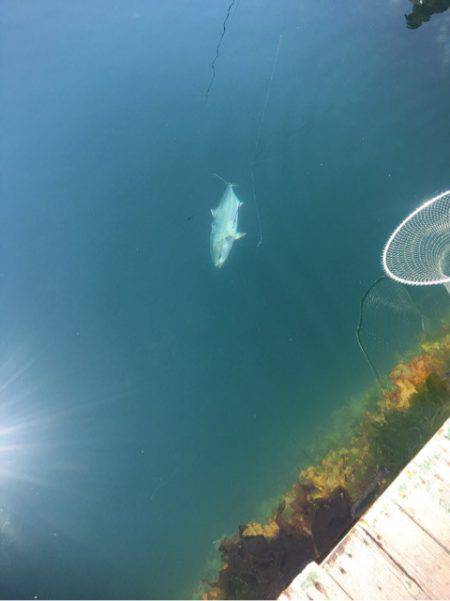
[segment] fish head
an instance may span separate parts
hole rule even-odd
[[[218,268],[222,267],[229,255],[234,242],[234,238],[230,236],[226,236],[228,237],[217,238],[212,242],[211,247],[211,254],[214,266]]]

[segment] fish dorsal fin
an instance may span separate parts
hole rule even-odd
[[[244,232],[236,232],[235,236],[235,240],[238,240],[246,236],[246,233]]]

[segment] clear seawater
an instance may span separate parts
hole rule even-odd
[[[0,7],[1,214],[0,223],[0,597],[4,598],[164,598],[189,596],[212,561],[215,541],[246,521],[261,516],[292,481],[319,429],[348,400],[374,381],[354,340],[361,294],[381,272],[380,253],[388,234],[417,204],[450,186],[450,13],[442,13],[413,32],[405,27],[404,14],[412,8],[407,0],[339,3],[323,0],[121,0],[2,0]],[[236,242],[223,269],[214,269],[209,253],[210,209],[216,206],[225,187],[212,172],[239,184],[240,227],[248,236]],[[263,237],[261,246],[252,185],[252,169]],[[216,60],[216,51],[230,4],[230,13]],[[214,60],[215,78],[206,96]]]

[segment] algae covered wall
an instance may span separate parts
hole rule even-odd
[[[405,355],[393,368],[380,389],[371,390],[361,401],[366,408],[348,431],[346,440],[330,447],[320,460],[301,470],[296,481],[280,500],[271,517],[264,523],[252,522],[240,526],[235,534],[222,540],[219,548],[223,566],[214,580],[205,581],[202,596],[207,599],[221,598],[230,599],[275,598],[290,582],[308,562],[321,560],[358,518],[361,513],[385,488],[434,433],[450,414],[450,322],[444,322],[437,333],[422,340],[416,348]]]

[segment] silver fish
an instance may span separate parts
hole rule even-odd
[[[226,188],[224,192],[217,208],[210,210],[213,217],[210,238],[210,250],[213,263],[218,268],[222,267],[228,257],[235,240],[245,237],[245,233],[237,231],[238,223],[238,210],[243,204],[235,194],[233,189],[235,185],[228,182],[216,174],[214,174],[226,184]]]

